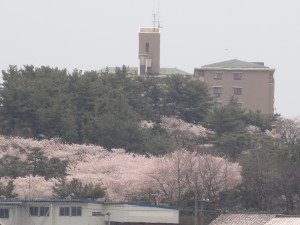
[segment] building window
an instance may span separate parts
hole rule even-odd
[[[81,216],[82,211],[81,207],[71,207],[71,216]]]
[[[234,80],[241,80],[242,78],[242,73],[240,72],[234,72],[234,74],[233,72]]]
[[[242,93],[242,88],[233,88],[234,95],[241,95]]]
[[[43,216],[49,216],[49,207],[40,207],[40,214],[38,215]]]
[[[60,207],[59,216],[81,216],[82,214],[82,208],[80,207]]]
[[[149,43],[146,43],[146,49],[145,47],[146,52],[149,52]]]
[[[49,207],[42,207],[30,206],[29,209],[30,216],[49,216]]]
[[[214,74],[214,79],[217,80],[222,80],[222,73],[218,72],[217,72],[215,73]]]
[[[216,95],[220,95],[222,92],[222,87],[213,87],[213,94]]]
[[[70,207],[60,207],[59,214],[59,216],[70,216]]]
[[[0,209],[0,218],[9,218],[9,209]]]
[[[38,211],[39,207],[35,207],[31,206],[29,208],[30,216],[39,216],[39,215]]]

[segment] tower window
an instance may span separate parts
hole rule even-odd
[[[149,43],[146,43],[146,50],[145,48],[146,52],[149,52]]]

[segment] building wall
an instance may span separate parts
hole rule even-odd
[[[195,69],[195,77],[199,77],[203,81],[209,86],[212,96],[217,96],[216,102],[222,102],[222,106],[228,104],[229,100],[232,96],[238,99],[238,103],[242,103],[241,107],[247,109],[254,110],[252,111],[260,110],[264,114],[274,114],[274,82],[273,75],[274,71],[269,69],[258,70],[244,69]],[[219,95],[213,94],[213,87],[222,87],[222,93]],[[233,73],[235,73],[238,72],[242,74],[241,80],[234,80],[234,76]],[[241,88],[241,95],[234,94],[234,88]],[[219,80],[214,78],[216,73],[222,73],[222,79]]]
[[[160,68],[160,32],[158,28],[140,28],[139,37],[139,52],[140,66],[146,62],[141,62],[141,61],[144,56],[145,60],[150,59],[151,63],[151,69],[150,73],[153,74],[159,74]],[[147,53],[147,46],[146,48],[147,43],[149,44],[148,49],[149,50]]]
[[[95,225],[104,225],[111,221],[111,224],[118,223],[137,223],[178,224],[179,220],[179,214],[177,210],[154,207],[150,207],[120,204],[110,205],[96,204],[92,203],[70,202],[29,202],[25,203],[21,203],[18,205],[0,205],[0,209],[9,209],[9,218],[0,218],[1,225],[61,225],[65,224],[80,225],[84,224]],[[59,216],[60,207],[81,207],[81,216]],[[49,207],[49,216],[34,216],[30,215],[29,207]]]
[[[178,224],[179,222],[179,211],[177,210],[173,210],[162,208],[150,207],[146,207],[127,205],[112,205],[111,207],[110,205],[108,211],[110,211],[111,217],[111,221],[118,221],[123,223],[134,222],[132,223],[137,223],[143,221],[145,222],[143,223],[167,223]]]

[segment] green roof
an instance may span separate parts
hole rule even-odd
[[[171,75],[178,75],[176,74],[183,75],[193,75],[191,74],[186,72],[175,67],[176,68],[160,68],[160,73],[156,75],[152,75],[152,76]],[[138,73],[138,68],[136,67],[128,67],[129,71],[128,74],[133,75],[137,75]],[[106,72],[107,68],[109,73],[114,73],[116,67],[108,67],[106,68],[100,69],[99,73],[100,72]]]
[[[264,69],[270,68],[263,65],[265,64],[261,62],[248,62],[242,61],[235,59],[231,60],[216,63],[203,66],[201,67],[204,68],[266,68]]]
[[[177,74],[184,75],[192,75],[188,73],[175,67],[176,68],[160,68],[160,75],[173,75]]]

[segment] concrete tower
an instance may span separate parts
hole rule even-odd
[[[151,75],[159,74],[160,70],[160,30],[159,25],[158,27],[148,28],[140,28],[139,31],[139,61],[138,74],[141,75],[148,75],[153,74]]]

